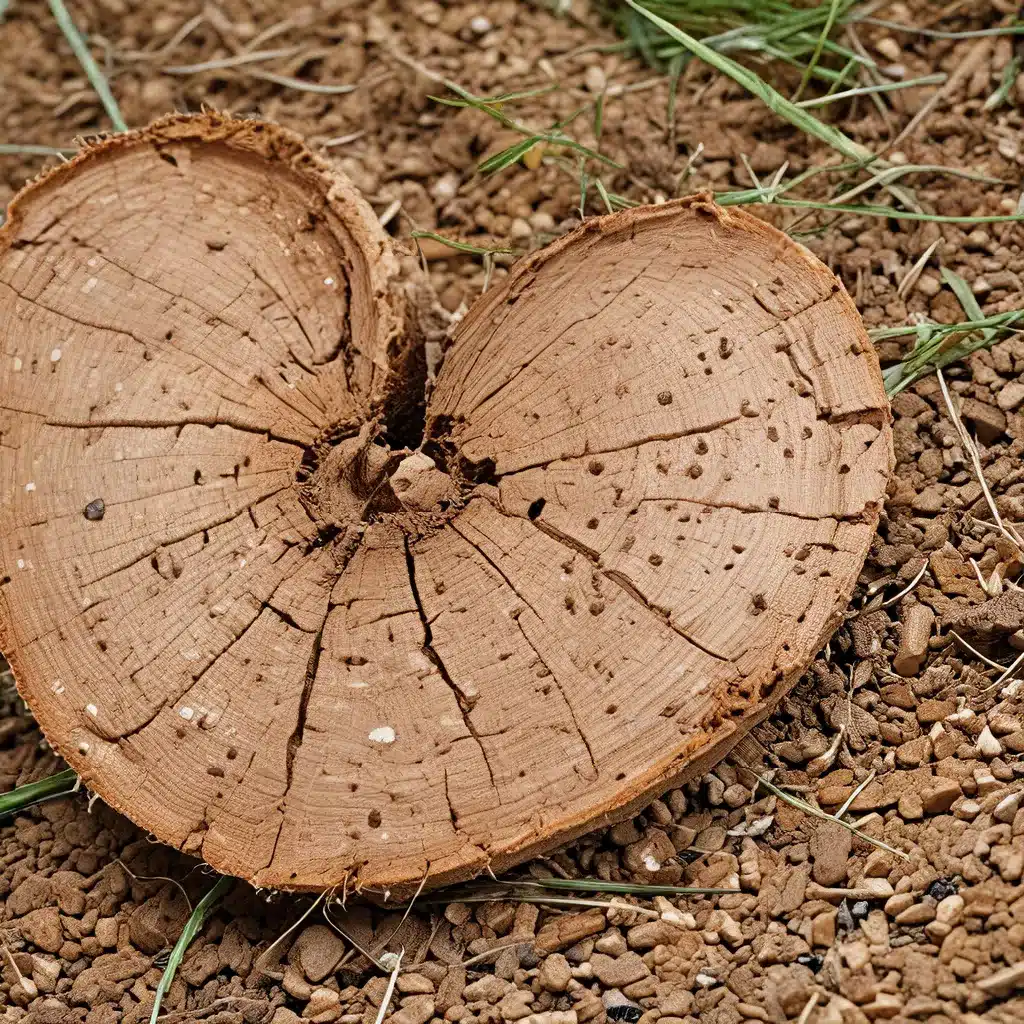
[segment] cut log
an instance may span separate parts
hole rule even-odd
[[[803,248],[755,218],[699,197],[599,218],[521,262],[461,322],[425,409],[427,294],[412,260],[401,261],[355,188],[281,128],[211,115],[171,118],[97,143],[17,196],[0,236],[0,644],[46,736],[97,794],[162,840],[261,886],[317,890],[347,881],[371,888],[440,884],[507,867],[635,810],[654,795],[707,769],[778,702],[840,621],[880,514],[892,458],[888,409],[876,359],[853,304],[835,277]]]

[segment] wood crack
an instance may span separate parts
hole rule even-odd
[[[594,456],[610,454],[636,449],[645,444],[675,440],[699,434],[709,433],[725,427],[745,418],[742,414],[736,414],[700,426],[676,431],[648,435],[617,446],[593,450],[589,449],[579,453],[564,453],[558,456],[517,467],[494,475],[495,480],[537,468],[545,468],[555,463]]]
[[[625,574],[618,570],[611,570],[601,569],[602,575],[617,586],[638,604],[654,615],[673,631],[698,650],[720,662],[730,663],[730,659],[706,646],[672,622],[670,610],[658,606],[649,601]]]
[[[491,783],[500,803],[500,798],[491,765],[482,739],[470,717],[471,708],[467,707],[464,696],[450,675],[442,659],[433,644],[432,628],[421,599],[416,580],[415,560],[408,537],[404,538],[406,561],[411,591],[422,626],[424,636],[423,651],[433,664],[443,680],[452,691],[467,729],[481,750]]]
[[[226,427],[243,432],[258,435],[269,441],[273,441],[297,447],[305,451],[308,446],[304,441],[276,434],[269,429],[257,427],[221,417],[191,417],[166,421],[134,418],[114,418],[106,420],[65,420],[45,419],[44,426],[69,429],[180,429],[187,426]]]

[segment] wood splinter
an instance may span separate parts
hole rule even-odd
[[[400,257],[353,185],[281,127],[209,114],[173,117],[98,142],[18,194],[0,235],[0,646],[47,737],[94,792],[161,839],[260,886],[320,891],[352,876],[365,888],[433,886],[510,866],[638,809],[655,794],[707,770],[781,699],[840,620],[876,527],[892,462],[891,427],[877,362],[853,304],[835,277],[803,248],[751,216],[698,197],[598,218],[520,262],[460,323],[428,399],[425,347],[433,300],[412,259]]]

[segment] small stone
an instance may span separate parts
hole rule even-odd
[[[555,993],[560,993],[566,991],[572,978],[571,968],[566,959],[561,953],[554,953],[545,958],[541,963],[538,972],[538,979],[541,986],[544,990]]]
[[[905,684],[890,684],[880,688],[880,695],[887,705],[905,710],[913,710],[917,702],[909,686]]]
[[[585,73],[584,82],[586,89],[593,94],[599,94],[604,92],[607,86],[607,80],[604,72],[599,65],[595,64],[588,67]]]
[[[102,520],[105,514],[105,504],[103,498],[97,498],[88,502],[84,509],[84,517],[90,521],[97,521]]]
[[[390,1024],[425,1024],[433,1017],[435,1008],[433,996],[422,994],[408,997],[402,1001],[401,1007],[388,1018]],[[506,1017],[507,1020],[518,1019],[527,1013],[523,1013],[516,1017]],[[526,993],[532,997],[533,993]]]
[[[935,918],[940,923],[952,926],[958,925],[963,918],[965,903],[963,897],[955,893],[942,899],[936,907]]]
[[[890,36],[885,36],[878,40],[875,45],[876,50],[889,61],[893,63],[898,63],[901,59],[903,52],[898,42]]]
[[[923,735],[900,745],[896,750],[896,762],[902,767],[917,767],[928,761],[931,753],[931,741],[928,735]]]
[[[617,929],[613,929],[601,935],[596,941],[594,948],[599,952],[607,954],[615,957],[619,956],[627,950],[627,945],[625,937]]]
[[[590,961],[595,975],[605,988],[620,988],[647,977],[650,972],[645,961],[635,952],[629,951],[615,958],[599,953],[594,954]]]
[[[32,957],[32,980],[41,992],[50,993],[54,991],[63,966],[60,960],[47,958],[37,955]]]
[[[900,646],[893,660],[893,670],[900,675],[911,676],[917,673],[924,661],[928,648],[928,644],[935,619],[935,614],[929,606],[919,603],[911,606],[904,616]]]
[[[916,821],[924,818],[924,811],[923,802],[920,794],[916,792],[908,792],[900,796],[897,806],[898,812],[901,818],[905,821]]]
[[[326,987],[318,987],[312,991],[308,1002],[302,1013],[303,1018],[310,1019],[338,1008],[340,1000],[338,992]]]
[[[856,939],[839,944],[839,954],[852,971],[857,971],[869,964],[871,959],[870,949],[867,942],[862,939]]]
[[[532,990],[528,989],[514,989],[506,994],[497,1005],[497,1009],[504,1021],[517,1021],[525,1017],[529,1016],[534,997]],[[412,1024],[426,1024],[433,1011],[433,1000],[430,1004],[431,1012],[425,1018],[410,1023]]]
[[[655,872],[660,870],[662,866],[676,856],[676,850],[666,833],[659,829],[651,828],[640,841],[628,845],[623,852],[622,861],[627,870],[634,874]]]
[[[989,976],[977,982],[977,987],[987,994],[996,997],[1002,997],[1010,995],[1016,988],[1024,987],[1024,960],[1002,969]]]
[[[1001,755],[1003,751],[1002,745],[999,740],[993,734],[989,726],[986,725],[975,742],[978,750],[985,758],[990,759]]]
[[[431,980],[419,973],[411,972],[399,974],[396,984],[397,991],[403,995],[434,994],[435,986]]]
[[[730,808],[735,809],[740,807],[747,803],[750,798],[750,791],[743,785],[736,783],[726,788],[723,795],[724,803]]]
[[[954,780],[941,777],[936,777],[933,783],[924,789],[921,794],[921,799],[924,811],[930,814],[941,814],[947,812],[961,795],[960,785]]]
[[[916,713],[919,722],[924,725],[929,725],[935,722],[940,722],[956,711],[956,704],[951,700],[926,699],[919,704]]]
[[[556,918],[544,925],[538,933],[535,942],[536,949],[541,953],[550,953],[573,946],[582,939],[599,933],[606,928],[605,915],[597,909],[584,913],[568,915]]]
[[[113,917],[104,917],[97,919],[94,929],[94,934],[96,938],[103,947],[107,949],[117,946],[119,927],[118,920]]]
[[[496,1003],[515,987],[510,983],[491,974],[486,974],[480,979],[467,985],[463,991],[463,999],[469,1003],[484,1001],[490,1003]]]
[[[1021,805],[1022,793],[1019,790],[1006,796],[997,804],[992,813],[996,821],[1007,824],[1011,824]]]
[[[847,876],[847,864],[852,848],[852,833],[837,822],[823,820],[817,823],[810,841],[810,854],[813,860],[813,879],[823,886],[835,886],[845,881]]]
[[[898,893],[889,898],[884,905],[884,910],[890,917],[896,917],[903,912],[915,904],[915,897],[910,891],[905,893]]]
[[[861,1010],[871,1019],[887,1019],[899,1015],[903,1009],[903,1000],[897,995],[885,992],[876,992],[873,1000],[861,1006]]]
[[[302,972],[295,966],[290,964],[285,967],[282,983],[283,990],[297,1000],[303,1002],[308,1002],[314,987],[308,982]]]
[[[996,402],[1000,409],[1008,412],[1016,410],[1024,401],[1024,383],[1016,381],[1011,381],[1002,386],[996,394]]]
[[[345,953],[346,947],[344,940],[326,925],[315,924],[304,929],[300,934],[293,948],[291,957],[301,968],[310,982],[318,983],[329,975]]]
[[[981,805],[978,801],[971,799],[966,799],[954,804],[952,809],[954,816],[960,820],[967,821],[973,821],[981,811]]]
[[[626,846],[639,841],[642,837],[632,818],[630,818],[616,824],[609,830],[608,837],[613,844],[617,846]]]
[[[812,922],[812,943],[816,946],[830,948],[836,939],[836,911],[828,911],[816,916]]]
[[[917,903],[898,914],[895,919],[896,923],[900,925],[918,925],[928,923],[936,918],[936,908],[934,904],[923,902]]]

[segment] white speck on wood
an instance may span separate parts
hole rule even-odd
[[[371,730],[368,737],[370,741],[385,744],[389,744],[394,742],[396,738],[395,730],[390,726],[381,726]]]
[[[194,715],[194,710],[190,707],[186,706],[179,709],[179,716],[186,721],[190,721]]]

